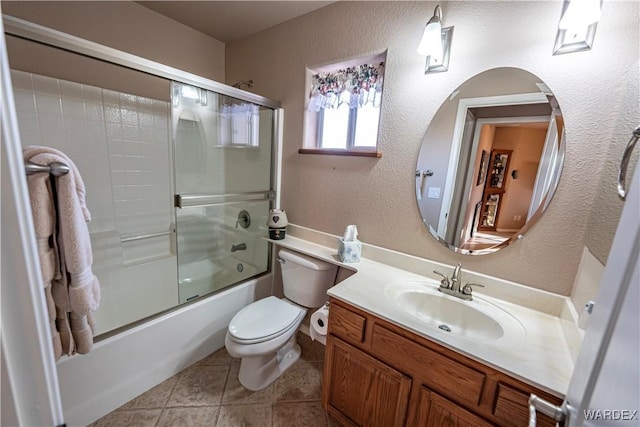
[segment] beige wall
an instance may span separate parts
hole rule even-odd
[[[254,92],[281,101],[285,110],[282,203],[292,223],[340,235],[347,224],[357,223],[361,239],[368,243],[451,264],[461,261],[467,268],[569,296],[584,244],[601,247],[600,254],[608,251],[622,204],[602,189],[614,187],[615,172],[608,162],[620,156],[640,113],[638,90],[638,2],[606,2],[592,51],[556,56],[551,55],[561,8],[561,2],[458,2],[442,2],[445,26],[455,25],[449,72],[423,75],[424,60],[415,50],[425,24],[432,13],[435,2],[339,2],[227,46],[226,67],[227,82],[248,78],[255,80]],[[567,147],[565,165],[556,196],[544,216],[522,240],[492,255],[464,256],[452,253],[437,243],[423,226],[415,201],[415,165],[422,138],[432,117],[450,92],[470,77],[485,70],[503,66],[520,67],[537,75],[551,87],[561,106],[567,130]],[[384,157],[377,159],[297,154],[303,139],[304,102],[307,95],[305,67],[378,52],[388,49],[379,145]],[[606,216],[592,215],[593,204],[606,206]]]
[[[54,1],[50,2],[28,1],[2,1],[2,13],[55,29],[98,43],[187,71],[211,79],[222,82],[225,78],[225,67],[224,63],[225,47],[224,43],[181,24],[131,1]]]
[[[492,149],[498,149],[513,150],[512,156],[509,161],[509,168],[505,173],[506,178],[505,195],[501,203],[497,227],[498,231],[503,230],[519,230],[525,225],[538,168],[547,130],[522,127],[500,127],[496,129]],[[513,179],[510,175],[513,170],[518,170],[518,179]],[[520,215],[520,220],[513,219],[515,215]]]
[[[170,82],[166,79],[105,62],[13,36],[7,34],[6,41],[8,58],[11,69],[27,72],[116,91],[169,102],[171,97]]]

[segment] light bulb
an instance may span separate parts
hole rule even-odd
[[[181,96],[188,99],[197,100],[199,99],[199,96],[198,89],[194,87],[185,85],[181,87]]]
[[[436,62],[440,62],[443,56],[442,35],[441,36],[442,28],[439,20],[434,20],[432,19],[425,28],[422,39],[417,50],[420,55],[430,56],[431,60]]]

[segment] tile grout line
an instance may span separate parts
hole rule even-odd
[[[166,406],[170,400],[179,382],[182,375],[182,371],[178,373],[174,376],[178,376],[178,377],[172,387],[171,390],[162,406],[160,415],[156,421],[156,422],[153,427],[157,427],[159,423],[162,418],[162,416],[165,412],[166,408]]]
[[[229,363],[228,361],[227,366],[227,375],[225,381],[220,398],[219,404],[218,406],[218,410],[215,421],[212,426],[217,426],[221,416],[222,412],[222,404],[224,400],[224,397],[227,392],[227,387],[229,384],[229,378],[231,374],[231,367],[233,363],[233,358],[231,358]]]

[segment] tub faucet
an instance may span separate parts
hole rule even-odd
[[[245,243],[239,243],[241,244],[233,245],[232,244],[231,251],[231,252],[235,252],[241,250],[246,250],[247,247]]]

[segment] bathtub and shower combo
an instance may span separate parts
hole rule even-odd
[[[65,422],[73,425],[91,422],[223,345],[228,322],[239,309],[271,292],[271,247],[266,238],[268,209],[278,206],[276,169],[282,113],[278,102],[147,60],[7,16],[4,21],[16,110],[22,145],[46,145],[62,150],[77,164],[87,189],[87,203],[93,218],[89,226],[94,255],[93,269],[102,286],[102,302],[95,315],[97,329],[94,350],[87,355],[64,358],[56,365]],[[69,64],[65,67],[51,66],[53,57]]]

